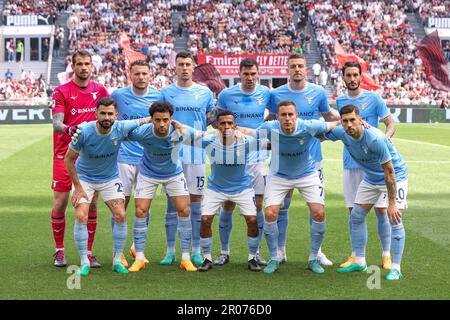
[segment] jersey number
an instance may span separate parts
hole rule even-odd
[[[115,183],[115,186],[117,186],[117,192],[123,192],[123,187],[122,183]]]
[[[204,176],[197,176],[197,188],[203,188],[204,186]]]

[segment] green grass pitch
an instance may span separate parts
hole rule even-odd
[[[206,273],[188,273],[180,271],[178,264],[166,267],[160,266],[159,261],[165,253],[164,210],[165,198],[159,194],[153,205],[146,254],[151,262],[146,269],[135,274],[119,275],[111,271],[112,240],[109,213],[102,203],[99,208],[99,223],[93,252],[104,266],[100,269],[92,270],[89,276],[81,279],[81,289],[68,289],[67,282],[70,275],[65,268],[59,269],[52,266],[53,241],[50,223],[50,212],[52,203],[51,180],[52,130],[51,125],[0,126],[0,258],[1,274],[0,299],[243,299],[389,299],[450,299],[448,271],[450,255],[450,126],[443,124],[403,124],[397,126],[394,143],[407,162],[409,169],[408,209],[405,213],[406,243],[402,266],[403,277],[400,282],[390,283],[383,279],[387,271],[381,271],[380,289],[369,289],[366,282],[373,273],[341,274],[336,272],[338,264],[346,259],[350,252],[348,229],[348,214],[343,205],[341,180],[342,172],[341,142],[327,142],[323,143],[326,199],[327,231],[322,249],[335,264],[322,275],[316,275],[306,269],[309,247],[309,233],[308,212],[300,195],[296,192],[290,209],[287,246],[288,261],[276,274],[252,273],[247,270],[246,233],[244,219],[235,213],[231,245],[231,262],[223,267],[217,267]],[[379,265],[381,261],[381,249],[376,230],[376,219],[371,212],[368,217],[368,238],[367,259],[368,265]],[[79,261],[73,239],[74,208],[67,210],[66,253],[69,265],[77,265]],[[213,257],[219,253],[218,218],[214,223]],[[133,210],[129,208],[127,252],[132,240]],[[267,246],[263,241],[262,255],[268,259]],[[180,254],[178,246],[177,258],[179,262]]]

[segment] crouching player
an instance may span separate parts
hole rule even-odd
[[[348,266],[338,269],[338,272],[366,271],[367,267],[365,256],[367,237],[366,217],[371,208],[382,209],[387,209],[391,227],[391,242],[393,258],[392,267],[385,279],[392,281],[401,279],[400,265],[405,243],[405,232],[402,222],[402,210],[408,207],[406,200],[408,187],[407,182],[408,174],[406,165],[401,156],[388,139],[380,130],[372,127],[367,129],[363,127],[359,109],[353,105],[346,105],[340,111],[342,127],[337,127],[325,136],[331,140],[342,140],[351,156],[360,166],[364,172],[364,177],[358,188],[353,208],[351,212],[351,241],[356,254],[355,262]]]
[[[122,121],[115,121],[118,115],[114,101],[109,96],[99,100],[95,112],[97,120],[84,124],[77,140],[71,142],[64,159],[66,168],[73,183],[72,203],[75,208],[76,219],[74,230],[75,242],[81,258],[80,275],[89,275],[90,263],[88,256],[88,231],[87,226],[89,206],[95,192],[99,192],[114,217],[115,223],[112,231],[114,244],[113,270],[119,273],[129,273],[121,262],[122,254],[125,244],[127,233],[127,228],[122,184],[119,178],[117,163],[117,157],[121,142],[126,138],[129,132],[141,125],[150,121],[151,117],[134,120]]]

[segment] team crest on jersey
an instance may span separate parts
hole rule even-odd
[[[97,97],[98,92],[93,92],[90,94],[92,94],[94,101],[95,99],[96,101]]]
[[[362,148],[365,154],[366,153],[367,155],[368,151],[368,147],[364,146]]]
[[[363,110],[367,107],[367,103],[364,102],[360,104],[360,109]]]
[[[120,141],[120,138],[115,138],[113,139],[112,140],[113,143],[116,147]]]
[[[195,100],[197,101],[197,99],[198,101],[201,95],[200,93],[194,93],[193,95]]]
[[[314,99],[314,97],[312,96],[306,96],[305,99],[307,100],[308,104],[311,104]]]
[[[304,139],[302,138],[303,139],[299,139],[299,144],[302,145],[304,144]]]
[[[258,105],[262,105],[263,101],[263,99],[262,98],[258,98],[257,101]]]

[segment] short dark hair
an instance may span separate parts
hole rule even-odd
[[[149,109],[149,113],[153,118],[154,113],[159,112],[163,113],[164,112],[169,112],[170,116],[172,116],[174,112],[173,107],[171,103],[166,101],[156,101],[152,103]]]
[[[221,109],[223,110],[219,110],[216,115],[216,120],[217,124],[219,122],[219,118],[223,116],[227,116],[232,115],[235,121],[236,119],[236,114],[230,110],[225,110]]]
[[[175,61],[176,60],[179,58],[189,58],[193,61],[194,61],[193,57],[191,53],[186,51],[182,51],[182,52],[177,53]]]
[[[73,54],[71,59],[73,65],[74,64],[76,63],[76,57],[78,56],[85,57],[89,57],[92,64],[92,55],[86,50],[78,50]]]
[[[345,72],[346,68],[354,67],[358,68],[360,76],[362,73],[362,68],[360,64],[358,62],[354,61],[347,61],[342,68],[342,74],[345,75]]]
[[[240,61],[239,71],[241,71],[243,67],[244,68],[252,68],[250,67],[256,66],[257,70],[259,69],[258,64],[256,60],[257,59],[251,58],[245,58]]]
[[[149,68],[150,69],[149,63],[143,60],[136,60],[132,62],[130,66],[130,70],[131,70],[133,66],[144,66]]]
[[[306,59],[305,55],[298,53],[293,53],[295,54],[291,54],[288,58],[288,63],[289,65],[289,61],[295,59],[302,59],[306,61]]]
[[[115,109],[117,109],[115,101],[110,97],[108,96],[109,97],[104,97],[100,99],[97,103],[96,108],[97,109],[101,106],[108,106],[113,105]]]
[[[355,112],[356,115],[360,115],[359,108],[351,104],[344,106],[339,112],[341,116],[344,114],[349,114]]]
[[[289,100],[284,100],[280,102],[277,105],[277,113],[279,109],[279,108],[283,106],[287,106],[292,105],[296,110],[296,105],[293,101]]]

